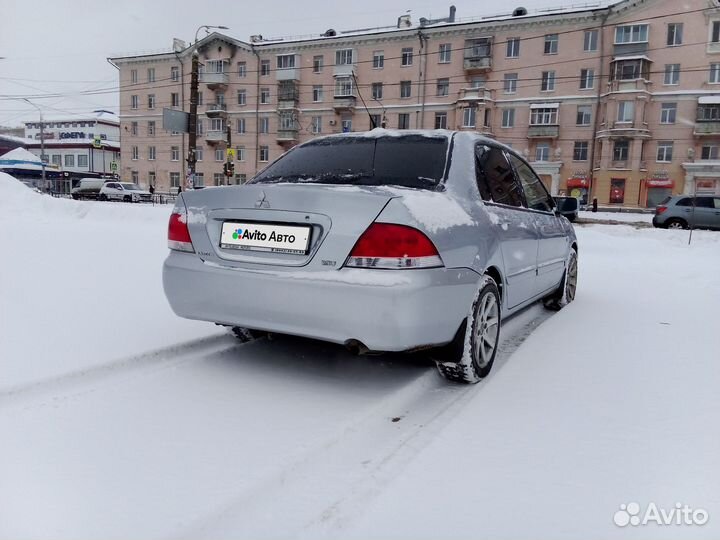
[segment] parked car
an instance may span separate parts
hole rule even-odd
[[[112,182],[108,182],[101,187],[99,198],[101,200],[116,200],[128,202],[152,202],[152,196],[149,191],[143,190],[139,185],[132,183]]]
[[[106,179],[90,178],[81,178],[78,183],[71,191],[71,197],[76,200],[83,199],[99,199],[101,189],[106,181]]]
[[[169,220],[168,237],[169,254],[163,268],[164,291],[174,312],[180,316],[230,326],[242,341],[265,332],[292,334],[339,343],[359,352],[428,350],[445,378],[473,384],[488,374],[496,356],[502,319],[539,299],[555,310],[574,299],[577,282],[577,241],[571,224],[555,210],[554,202],[529,164],[511,148],[469,132],[373,130],[367,133],[342,134],[314,139],[287,152],[245,185],[184,192],[178,198]]]
[[[579,214],[579,208],[580,206],[579,199],[575,197],[565,197],[557,196],[553,197],[558,211],[571,222],[574,222],[577,218]]]
[[[652,222],[655,227],[686,229],[690,227],[720,230],[720,196],[697,196],[679,195],[666,198],[656,209]]]

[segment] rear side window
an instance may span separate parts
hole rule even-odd
[[[517,175],[521,182],[528,208],[536,210],[551,212],[553,207],[548,194],[544,186],[539,178],[527,164],[515,156],[510,153],[509,158],[516,171]]]
[[[720,209],[720,198],[716,197],[714,200],[714,205],[715,209]]]
[[[504,154],[500,149],[479,144],[476,148],[476,178],[481,196],[484,200],[517,207],[523,207],[522,190],[516,179],[512,169]]]
[[[713,199],[712,197],[697,197],[696,200],[696,206],[699,208],[714,208]]]
[[[288,182],[330,184],[368,185],[393,185],[431,189],[437,186],[443,178],[447,161],[448,139],[444,137],[429,137],[418,135],[410,135],[399,137],[341,137],[322,139],[305,144],[284,155],[250,182],[255,183],[281,183]]]
[[[687,197],[687,198],[680,199],[676,204],[676,206],[692,206],[693,204],[692,198]]]

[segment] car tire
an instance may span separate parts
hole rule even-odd
[[[71,194],[72,199],[74,200],[78,200],[81,198],[76,194]]]
[[[665,224],[665,228],[670,229],[688,229],[688,224],[685,220],[678,218],[670,218]]]
[[[104,194],[100,194],[98,198],[101,201],[107,201],[108,199],[106,195]]]
[[[489,276],[485,276],[473,301],[472,306],[467,318],[451,343],[431,353],[431,357],[435,360],[438,370],[443,377],[451,381],[468,384],[475,384],[487,376],[490,372],[496,356],[499,343],[501,320],[501,307],[499,291],[496,282]]]
[[[124,196],[123,198],[123,202],[127,202],[131,203],[132,201],[132,197],[130,196]]]
[[[235,326],[231,328],[231,330],[235,337],[243,343],[246,343],[258,339],[267,335],[265,332],[259,331],[237,326]]]
[[[577,261],[577,252],[571,248],[568,258],[565,271],[558,289],[551,295],[543,300],[544,306],[553,311],[558,311],[574,300],[577,286],[577,274],[578,270]]]

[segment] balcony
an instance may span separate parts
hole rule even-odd
[[[601,138],[604,137],[612,139],[617,138],[638,138],[649,139],[651,135],[646,122],[633,121],[627,122],[610,121],[601,124],[597,136]]]
[[[277,143],[293,143],[298,142],[298,129],[295,128],[291,129],[282,129],[278,130],[277,139]]]
[[[334,110],[339,113],[342,112],[353,112],[355,108],[356,104],[356,96],[335,96],[333,106]]]
[[[216,118],[220,117],[225,118],[227,115],[227,105],[224,103],[207,103],[206,106],[206,116],[209,118]]]
[[[527,138],[557,138],[559,135],[559,125],[531,125],[528,129]]]
[[[694,125],[693,135],[698,137],[709,136],[720,136],[720,121],[699,121]]]
[[[650,91],[651,82],[643,78],[636,78],[638,79],[618,80],[614,80],[609,83],[609,91],[612,92]]]
[[[484,87],[478,87],[474,88],[466,88],[462,89],[462,96],[459,101],[464,101],[476,103],[481,104],[492,100],[492,92],[488,89]]]
[[[276,81],[295,81],[300,80],[300,72],[298,68],[284,68],[276,70]]]
[[[474,56],[472,57],[465,57],[463,66],[465,71],[468,73],[474,73],[483,72],[487,71],[491,69],[491,56]]]
[[[298,86],[295,81],[281,81],[278,85],[278,110],[289,109],[296,109],[298,106],[300,92]]]
[[[205,135],[205,141],[211,144],[216,144],[220,142],[226,142],[226,137],[227,135],[225,130],[208,130]]]
[[[222,72],[223,73],[209,72],[200,72],[199,75],[199,79],[201,83],[207,84],[209,89],[214,90],[224,88],[229,84],[229,74]]]
[[[334,77],[351,77],[356,74],[356,64],[342,64],[340,65],[335,65],[333,72]]]

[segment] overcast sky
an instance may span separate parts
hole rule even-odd
[[[468,0],[362,0],[358,2],[342,2],[335,0],[298,0],[290,3],[277,0],[247,1],[135,0],[0,0],[0,126],[21,126],[22,122],[38,119],[38,110],[14,97],[29,97],[48,116],[83,113],[99,108],[117,111],[117,71],[105,60],[109,56],[169,49],[175,36],[190,43],[199,25],[228,25],[227,35],[246,41],[252,33],[271,37],[322,33],[329,28],[343,30],[392,25],[399,16],[410,10],[414,23],[421,17],[436,18],[447,16],[451,2],[456,5],[458,18],[507,13],[519,5],[532,9],[577,4],[584,0],[518,0],[509,2]],[[76,95],[80,91],[98,91],[98,95]],[[41,97],[59,93],[63,96]]]

